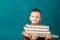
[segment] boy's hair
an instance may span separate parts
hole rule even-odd
[[[41,10],[40,10],[36,8],[34,8],[34,10],[33,8],[31,12],[34,12],[32,11],[36,12],[40,12],[41,14]]]

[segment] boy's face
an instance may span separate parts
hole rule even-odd
[[[32,11],[30,17],[31,22],[33,23],[37,23],[41,20],[41,16],[40,12],[36,11],[37,12]]]

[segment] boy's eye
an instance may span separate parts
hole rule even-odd
[[[36,18],[41,18],[38,16],[37,15]],[[31,16],[34,17],[36,17],[35,16]]]
[[[34,17],[33,15],[32,17]]]

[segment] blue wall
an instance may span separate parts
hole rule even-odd
[[[30,23],[29,16],[31,9],[36,8],[40,9],[42,12],[42,19],[41,24],[45,24],[50,26],[50,28],[51,32],[56,34],[60,35],[60,30],[59,32],[60,26],[60,13],[59,15],[60,11],[60,2],[59,4],[60,1],[58,0],[0,0],[0,40],[6,40],[4,39],[9,40],[23,40],[23,34],[22,36],[23,27],[26,23]],[[55,39],[58,40],[60,39],[60,38],[57,38],[59,39]]]

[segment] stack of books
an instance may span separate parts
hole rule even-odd
[[[39,37],[46,37],[46,35],[51,35],[51,38],[58,38],[60,36],[53,34],[52,35],[49,29],[49,26],[43,25],[30,25],[26,24],[26,26],[24,28],[25,31],[23,31],[23,35],[28,36],[26,37],[31,37],[31,35],[36,34],[38,34]]]
[[[43,25],[29,25],[25,24],[27,25],[24,27],[26,33],[31,34],[37,34],[41,37],[45,37],[47,34],[51,34],[51,32],[49,30],[49,26]]]

